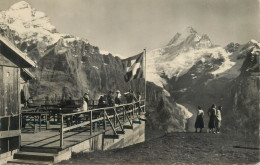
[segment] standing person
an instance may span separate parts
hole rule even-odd
[[[85,93],[83,97],[83,98],[86,102],[89,106],[89,94],[87,93]]]
[[[204,114],[204,111],[203,111],[201,106],[198,106],[197,119],[196,117],[195,127],[196,131],[195,131],[197,134],[197,128],[200,128],[200,134],[202,132],[202,128],[204,128],[204,122],[203,118]]]
[[[140,115],[141,111],[141,107],[140,109],[141,101],[141,94],[138,90],[136,98],[137,100],[136,106],[138,107],[138,112]]]
[[[88,103],[89,99],[88,95],[85,95],[88,93],[85,93],[82,99],[82,102],[81,111],[87,111],[88,109]]]
[[[216,114],[216,121],[215,125],[216,127],[216,133],[220,133],[221,121],[222,120],[221,113],[223,108],[221,107],[223,106],[219,106],[217,111]]]
[[[137,100],[137,101],[141,101],[141,95],[139,91],[137,93],[137,98],[136,96]]]
[[[88,109],[88,103],[84,97],[82,100],[82,105],[81,110],[83,111],[87,111]]]
[[[111,90],[108,92],[107,99],[107,106],[112,107],[114,106],[114,102],[113,93]]]
[[[133,102],[137,101],[137,99],[133,91],[132,92],[131,88],[127,94],[126,93],[127,103],[135,103]]]
[[[120,105],[121,103],[121,94],[119,90],[116,91],[115,103],[116,105]]]
[[[216,106],[214,103],[208,111],[209,121],[208,126],[209,130],[209,134],[210,132],[215,133],[214,130],[215,126],[216,114]]]
[[[135,103],[133,102],[137,101],[137,99],[133,91],[130,89],[129,92],[128,92],[124,94],[126,98],[127,103],[129,104],[130,103]],[[128,105],[130,106],[126,106],[126,110],[127,108],[128,110],[133,108],[133,105]]]

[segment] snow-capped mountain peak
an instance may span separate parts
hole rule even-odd
[[[252,39],[248,44],[242,45],[231,43],[225,48],[218,46],[213,46],[209,38],[206,34],[202,35],[198,34],[193,28],[189,27],[184,31],[184,35],[181,33],[177,33],[168,46],[161,48],[153,50],[147,53],[147,80],[153,82],[160,87],[164,87],[165,84],[167,84],[167,79],[175,78],[176,80],[180,77],[186,74],[191,68],[200,63],[207,65],[210,71],[208,72],[213,76],[219,78],[224,77],[228,79],[232,79],[240,75],[240,69],[243,63],[245,56],[249,53],[260,55],[260,43]]]
[[[207,48],[212,47],[213,45],[211,42],[210,38],[207,35],[203,34],[203,35],[196,33],[198,32],[191,27],[187,27],[185,30],[180,33],[176,33],[172,39],[171,39],[167,45],[169,47],[177,47],[175,46],[181,47],[197,49],[202,47]]]
[[[39,41],[44,41],[48,45],[55,43],[60,39],[63,34],[57,33],[56,29],[50,22],[50,20],[45,13],[38,11],[33,8],[32,8],[30,4],[24,1],[21,1],[11,6],[8,10],[0,12],[0,23],[1,29],[9,29],[15,31],[16,40],[14,42],[18,45],[22,43],[22,42]]]
[[[30,4],[24,1],[21,1],[15,4],[10,7],[11,10],[15,10],[27,8],[31,8]]]

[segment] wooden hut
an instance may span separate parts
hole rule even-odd
[[[20,89],[21,75],[24,75],[23,71],[20,71],[24,68],[36,67],[35,63],[27,56],[16,47],[12,43],[2,36],[0,34],[0,160],[6,157],[11,156],[12,151],[19,149],[20,145],[21,131],[20,127],[21,109]]]

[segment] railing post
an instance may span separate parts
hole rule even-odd
[[[41,133],[41,114],[39,114],[39,130]]]
[[[93,132],[92,128],[93,129],[92,116],[92,111],[90,111],[90,135],[92,135],[92,130]]]
[[[61,149],[63,145],[63,123],[64,125],[63,120],[63,115],[61,115],[61,120],[60,133],[60,145]]]
[[[106,129],[106,122],[105,109],[104,109],[103,114],[104,115],[103,118],[104,116],[103,123],[104,121],[103,125],[105,131]]]
[[[134,116],[135,106],[134,102],[133,104],[132,102],[132,109],[133,107],[132,112],[132,116]]]
[[[123,106],[123,123],[125,123],[125,106]]]
[[[114,127],[116,127],[116,112],[115,114],[116,108],[112,108],[114,109]]]

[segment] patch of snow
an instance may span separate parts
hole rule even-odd
[[[180,104],[176,103],[177,107],[180,108],[181,111],[179,112],[183,113],[184,119],[188,119],[192,117],[193,115],[186,107]]]
[[[223,53],[222,56],[224,58],[224,62],[222,64],[219,68],[220,69],[218,69],[211,73],[214,75],[220,74],[224,72],[225,72],[233,67],[236,63],[236,61],[231,61],[230,57],[231,53]]]
[[[98,69],[100,69],[96,66],[92,66],[93,68]]]
[[[170,97],[171,96],[169,92],[167,90],[163,89],[163,91],[165,95],[166,96]]]
[[[100,50],[100,54],[107,55],[111,52],[104,50]]]
[[[206,61],[205,58],[201,58],[201,62],[205,63],[204,62]]]
[[[113,55],[111,56],[118,57],[121,59],[125,59],[127,57],[124,57],[120,54],[113,54],[110,52],[105,50],[100,50],[100,54],[105,55],[111,54]]]
[[[162,49],[155,49],[155,50],[148,52],[146,56],[146,66],[147,64],[146,71],[146,80],[152,82],[158,86],[163,88],[163,85],[167,83],[166,82],[163,78],[160,77],[161,72],[158,72],[157,68],[156,70],[158,63],[155,61],[157,61],[157,57],[158,58],[163,54],[164,50]]]
[[[162,81],[160,77],[161,73],[166,73],[164,74],[170,78],[175,77],[177,78],[183,75],[188,72],[190,68],[194,66],[196,63],[204,58],[209,57],[217,59],[226,58],[223,56],[227,56],[226,52],[223,48],[219,47],[215,48],[194,49],[189,50],[191,51],[185,52],[181,52],[177,54],[169,54],[165,53],[163,49],[157,49],[150,52],[148,52],[147,59],[147,73],[147,77],[152,77],[147,80],[153,82],[157,81],[157,83],[160,78],[159,82],[163,82]]]
[[[259,49],[255,47],[251,52],[252,54],[259,55],[260,53],[260,49]]]
[[[251,52],[252,54],[259,55],[260,53],[260,43],[255,40],[251,39],[253,40],[249,41],[257,46],[254,46],[253,50]]]

